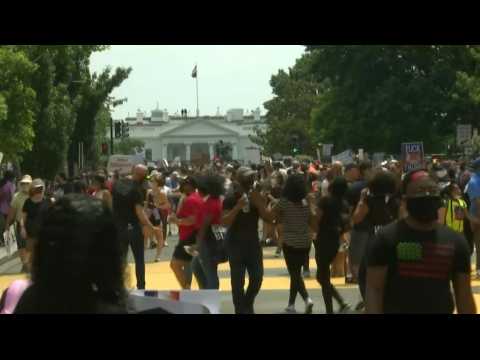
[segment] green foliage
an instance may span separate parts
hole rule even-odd
[[[16,161],[21,158],[23,152],[32,148],[34,136],[33,126],[35,121],[34,115],[35,107],[35,92],[30,85],[29,78],[36,70],[35,66],[22,52],[17,52],[5,45],[0,48],[0,134],[2,134],[0,141],[0,152],[4,153],[5,160],[10,161]]]
[[[399,153],[401,142],[414,141],[423,141],[427,152],[444,152],[454,133],[457,123],[469,123],[478,127],[480,119],[480,51],[478,46],[307,46],[305,54],[288,73],[281,71],[272,77],[271,84],[275,97],[265,104],[269,129],[266,133],[258,133],[255,141],[264,147],[267,152],[281,152],[288,155],[296,147],[291,134],[303,140],[299,151],[313,155],[316,143],[333,143],[337,152],[350,148],[355,149],[362,148],[369,152],[380,152]]]

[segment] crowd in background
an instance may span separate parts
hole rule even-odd
[[[263,246],[276,246],[275,257],[284,256],[290,279],[290,292],[285,312],[294,314],[297,293],[305,303],[304,313],[313,313],[314,302],[306,289],[304,279],[310,277],[310,255],[313,250],[317,267],[316,278],[321,287],[327,313],[334,313],[333,298],[342,312],[350,308],[330,280],[333,275],[345,276],[346,282],[360,285],[356,311],[387,312],[453,312],[449,281],[453,277],[458,312],[473,312],[470,284],[457,274],[470,273],[470,256],[480,246],[480,225],[476,201],[480,196],[480,181],[475,174],[480,171],[480,161],[474,162],[468,171],[467,164],[450,161],[429,163],[427,168],[404,174],[400,162],[393,160],[374,166],[369,162],[321,164],[317,161],[286,160],[247,166],[217,161],[207,165],[154,168],[137,165],[127,177],[102,169],[71,179],[60,173],[51,184],[25,175],[16,183],[12,173],[6,172],[0,183],[0,208],[3,230],[15,225],[17,243],[24,272],[31,273],[31,283],[11,286],[10,291],[24,293],[16,312],[89,312],[114,311],[126,306],[123,270],[129,246],[135,261],[137,289],[145,289],[145,248],[156,248],[155,261],[159,261],[169,235],[178,234],[179,239],[169,264],[182,289],[190,289],[194,276],[200,289],[219,289],[218,265],[229,261],[233,303],[237,314],[253,314],[255,298],[261,289],[263,278]],[[69,282],[72,293],[87,299],[84,304],[64,294],[48,293],[50,288]],[[439,296],[436,307],[428,307],[427,290]],[[415,305],[408,299],[410,295],[419,299]],[[475,269],[480,277],[480,256]],[[50,277],[46,274],[54,271],[62,272]],[[429,244],[424,247],[422,241],[426,236]],[[248,288],[244,288],[248,271]],[[158,284],[148,284],[152,290]],[[8,294],[4,293],[4,305]]]

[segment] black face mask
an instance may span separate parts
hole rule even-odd
[[[430,223],[436,221],[438,218],[438,210],[441,206],[441,201],[440,197],[433,197],[425,197],[413,198],[407,199],[407,210],[410,216],[417,221],[423,223]]]

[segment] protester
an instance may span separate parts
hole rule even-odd
[[[462,195],[460,187],[456,183],[452,182],[447,185],[444,191],[445,195],[444,203],[442,208],[445,210],[440,213],[444,216],[439,219],[441,224],[445,225],[454,231],[463,234],[464,232],[464,225],[465,219],[469,216],[468,211],[467,204],[461,197]]]
[[[315,250],[315,257],[317,264],[317,280],[321,286],[327,314],[333,314],[332,296],[337,301],[340,306],[340,312],[347,310],[349,307],[332,284],[330,278],[330,267],[337,254],[340,247],[340,242],[345,233],[349,231],[349,207],[345,198],[348,187],[347,180],[343,177],[338,177],[333,180],[329,190],[329,196],[323,198],[319,201],[316,217],[317,230],[316,228],[317,237],[314,242]]]
[[[107,187],[106,181],[106,177],[101,173],[97,173],[94,177],[92,183],[92,187],[94,191],[93,194],[94,197],[102,201],[108,208],[112,209],[112,197],[110,192]]]
[[[259,239],[258,228],[259,216],[268,221],[273,221],[273,216],[267,209],[264,200],[259,192],[253,190],[255,171],[245,167],[240,167],[237,171],[232,193],[227,194],[223,204],[224,212],[222,223],[228,227],[226,243],[231,273],[232,296],[236,314],[254,314],[254,302],[263,282],[263,256]],[[249,283],[247,290],[244,290],[246,270],[248,271]]]
[[[174,251],[170,265],[182,289],[191,289],[191,267],[192,255],[187,252],[185,247],[194,245],[199,227],[199,213],[201,209],[203,201],[196,190],[196,180],[192,177],[188,177],[180,181],[180,190],[185,196],[184,200],[179,203],[177,214],[173,213],[169,219],[170,222],[177,225],[179,229],[179,241]]]
[[[20,224],[20,233],[22,238],[26,239],[26,261],[27,269],[24,270],[30,271],[31,267],[31,258],[32,254],[40,227],[45,214],[52,203],[51,199],[45,197],[45,183],[40,179],[34,179],[31,184],[29,191],[29,198],[25,200],[22,210],[22,218]]]
[[[29,198],[29,192],[32,179],[30,175],[24,175],[20,182],[20,187],[19,191],[15,194],[11,203],[10,211],[7,218],[6,225],[7,230],[11,225],[15,225],[15,234],[17,242],[17,246],[19,255],[22,265],[21,272],[26,272],[28,260],[26,248],[26,238],[22,236],[21,231],[21,225],[23,214],[23,209],[25,201]]]
[[[160,261],[161,252],[164,246],[166,235],[166,225],[163,224],[162,213],[166,211],[168,212],[171,207],[166,194],[163,190],[164,181],[162,175],[158,173],[153,173],[150,180],[151,188],[147,193],[147,206],[150,212],[150,220],[155,227],[159,227],[159,231],[155,231],[154,234],[147,234],[148,238],[154,236],[156,241],[156,256],[155,261],[158,262]]]
[[[365,221],[354,222],[350,237],[350,242],[348,250],[350,269],[352,273],[354,282],[358,282],[358,274],[359,268],[371,231],[369,224]],[[350,181],[350,185],[346,196],[349,204],[350,208],[354,210],[360,200],[362,191],[367,187],[368,180],[367,178],[371,167],[370,163],[363,162],[359,165],[348,165],[345,172],[348,181]]]
[[[407,218],[380,229],[369,249],[366,288],[366,308],[368,313],[453,313],[455,307],[459,314],[476,314],[476,308],[472,293],[470,275],[470,259],[467,242],[462,236],[437,222],[438,210],[441,205],[440,191],[437,184],[425,170],[414,170],[404,177],[403,192],[409,214]],[[451,292],[451,286],[454,291],[454,299]]]
[[[198,283],[201,289],[214,290],[219,288],[219,281],[217,268],[220,261],[219,254],[218,242],[222,240],[224,236],[221,226],[222,212],[222,202],[220,198],[224,193],[224,179],[217,175],[209,174],[200,178],[199,187],[199,193],[206,198],[201,208],[199,216],[199,230],[197,236],[198,251],[199,255],[192,261],[192,267]]]
[[[367,227],[369,236],[365,248],[365,250],[361,257],[359,267],[358,281],[361,295],[363,300],[358,303],[355,310],[359,311],[364,309],[366,275],[367,259],[366,252],[373,240],[374,234],[378,232],[381,228],[391,223],[399,218],[400,210],[400,205],[399,188],[396,177],[392,172],[378,171],[369,182],[367,188],[362,191],[360,200],[355,209],[352,219],[354,224],[363,222]]]
[[[9,170],[7,170],[4,175],[3,179],[0,182],[0,244],[3,244],[3,235],[4,231],[8,229],[6,226],[6,221],[10,210],[10,206],[15,192],[15,183],[14,185],[15,176],[13,172]]]
[[[69,195],[62,198],[48,210],[42,227],[38,234],[38,240],[35,246],[31,278],[32,284],[23,294],[15,309],[15,314],[84,314],[127,313],[127,293],[124,286],[125,262],[122,246],[118,241],[116,228],[109,210],[98,200],[79,195]]]
[[[310,207],[307,201],[307,187],[302,174],[293,175],[288,178],[284,189],[282,198],[274,208],[275,218],[279,227],[282,241],[285,260],[290,277],[290,292],[288,305],[286,309],[286,313],[295,313],[295,304],[297,293],[300,293],[305,303],[305,314],[312,314],[313,303],[306,289],[304,281],[302,277],[302,267],[305,263],[305,259],[309,257],[310,247],[311,247],[310,226],[314,227],[314,214],[310,211]]]
[[[476,256],[476,272],[477,278],[480,278],[480,157],[472,163],[472,173],[469,181],[465,189],[465,193],[467,194],[470,205],[470,215],[469,219],[471,224],[471,228],[473,233],[473,238]]]
[[[112,199],[113,211],[120,243],[122,244],[125,258],[127,256],[129,245],[132,250],[135,262],[135,270],[138,289],[145,289],[145,266],[143,233],[142,228],[147,231],[154,232],[156,228],[150,222],[144,211],[144,202],[145,196],[143,188],[147,173],[147,168],[143,165],[136,165],[133,170],[132,179],[122,179],[115,182],[114,186]]]

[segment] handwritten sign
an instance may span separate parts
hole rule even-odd
[[[423,142],[414,142],[410,143],[402,143],[402,157],[404,172],[407,172],[424,167],[424,151]]]

